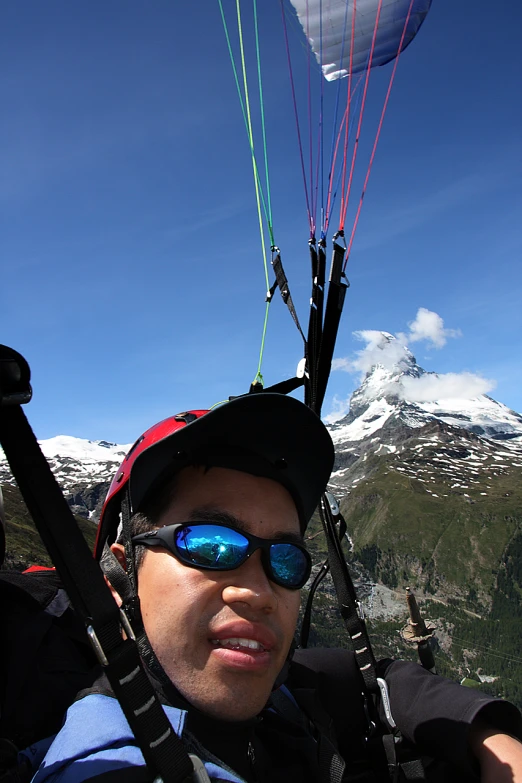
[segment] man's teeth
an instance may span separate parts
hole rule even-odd
[[[264,651],[265,649],[262,644],[252,639],[242,638],[227,638],[229,639],[212,640],[212,644],[216,646],[239,649],[244,648],[259,651]]]

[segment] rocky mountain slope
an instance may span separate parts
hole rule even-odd
[[[432,399],[428,393],[439,376],[424,371],[407,348],[399,345],[393,335],[381,333],[376,360],[351,398],[349,415],[329,426],[336,448],[336,464],[331,480],[331,489],[340,500],[357,558],[366,568],[372,581],[380,581],[393,589],[410,583],[439,598],[472,596],[477,608],[487,612],[498,583],[499,570],[521,534],[522,516],[522,494],[519,489],[522,476],[522,417],[489,397]],[[75,513],[95,523],[110,481],[130,445],[95,442],[60,435],[40,443]],[[5,460],[0,459],[0,483],[12,482]]]
[[[413,583],[440,597],[472,595],[483,609],[487,609],[498,583],[497,574],[522,528],[522,494],[519,489],[522,476],[522,417],[486,395],[470,399],[411,400],[411,396],[421,397],[435,374],[423,371],[407,348],[402,349],[400,361],[391,363],[387,359],[387,347],[395,338],[383,332],[381,342],[384,364],[374,364],[352,397],[349,414],[331,426],[337,457],[331,485],[341,504],[354,544],[354,551],[375,577],[393,587]]]
[[[100,510],[111,480],[131,445],[120,445],[103,441],[92,441],[63,435],[40,441],[40,446],[70,505],[75,513],[97,523]],[[0,449],[0,484],[14,484],[13,480],[3,454]]]
[[[414,587],[426,618],[435,626],[438,646],[437,663],[439,671],[455,678],[471,677],[473,685],[507,697],[522,707],[522,673],[519,651],[522,623],[522,417],[484,394],[470,399],[457,396],[433,399],[433,388],[440,376],[423,371],[406,347],[397,350],[392,335],[381,333],[380,353],[352,397],[348,415],[329,426],[337,450],[330,488],[340,501],[349,531],[351,571],[369,621],[376,656],[416,656],[399,641],[398,630],[406,623],[405,586]],[[129,446],[60,436],[40,443],[90,544],[94,539],[96,523],[108,486]],[[0,455],[0,483],[4,486],[7,520],[7,567],[24,568],[30,563],[51,564],[4,461]],[[332,583],[327,577],[315,599],[310,644],[346,645]],[[325,558],[325,543],[320,522],[314,519],[309,530],[309,546],[317,564]]]

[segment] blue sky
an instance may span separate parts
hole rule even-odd
[[[216,0],[195,3],[125,0],[33,0],[4,3],[1,35],[0,220],[2,282],[1,341],[24,353],[32,366],[34,397],[26,411],[39,438],[63,434],[128,443],[155,421],[180,410],[208,406],[231,395],[246,392],[257,370],[265,291],[250,154]],[[519,38],[522,8],[511,0],[486,2],[435,0],[417,39],[402,55],[347,272],[350,283],[335,356],[340,367],[354,369],[353,356],[364,345],[352,333],[373,330],[407,334],[421,307],[442,319],[446,340],[418,340],[410,346],[422,367],[441,373],[472,373],[490,381],[491,396],[522,412],[522,319],[521,56]],[[258,5],[275,237],[301,319],[306,323],[310,286],[308,228],[278,0],[264,0]],[[263,370],[267,385],[293,374],[303,351],[300,337],[278,297],[271,307]],[[372,75],[353,202],[357,203],[388,70],[385,66]],[[323,413],[346,401],[361,376],[341,369],[332,373]],[[288,25],[300,100],[305,96],[306,53],[298,26]],[[250,3],[244,2],[245,40],[252,51]],[[232,25],[235,3],[223,0]],[[324,102],[330,111],[334,84]],[[253,98],[255,120],[260,109]]]

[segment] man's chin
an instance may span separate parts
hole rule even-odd
[[[185,697],[197,710],[214,719],[227,722],[239,722],[251,720],[257,716],[266,705],[272,689],[270,685],[256,689],[235,683],[235,687],[226,687],[222,682],[217,686],[209,690],[208,694],[186,694]]]

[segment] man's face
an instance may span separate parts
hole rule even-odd
[[[226,720],[244,720],[255,716],[265,705],[277,676],[283,666],[294,635],[300,602],[299,592],[278,586],[269,580],[262,567],[260,550],[255,551],[238,569],[226,571],[207,571],[185,566],[164,548],[146,549],[138,577],[138,589],[145,629],[154,651],[169,677],[191,704],[211,716]],[[224,468],[203,469],[188,467],[179,474],[174,499],[159,521],[159,526],[199,520],[233,525],[259,537],[272,538],[289,535],[294,537],[300,533],[299,520],[294,502],[285,488],[271,480]],[[259,643],[246,646],[246,640]]]

